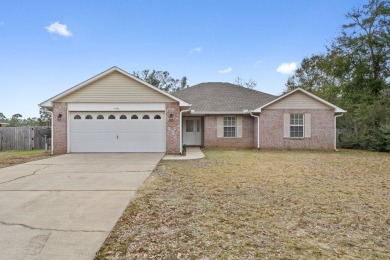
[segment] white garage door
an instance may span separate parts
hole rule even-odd
[[[164,112],[135,112],[70,112],[70,152],[165,152],[165,117]]]

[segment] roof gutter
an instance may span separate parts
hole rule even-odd
[[[191,109],[192,104],[191,106],[190,104],[190,107],[188,109],[180,111],[180,125],[179,127],[180,131],[179,129],[180,135],[180,154],[184,153],[183,152],[183,143],[182,128],[182,116],[183,112],[189,112]]]
[[[206,114],[219,115],[230,115],[234,114],[239,115],[237,114],[244,115],[248,114],[248,111],[221,111],[196,111],[194,110],[190,112],[192,113],[190,114],[195,115],[202,115]]]
[[[250,112],[250,115],[253,117],[257,118],[257,149],[261,148],[260,147],[259,145],[260,143],[260,127],[259,129],[260,125],[260,115],[258,116],[252,114],[252,112]]]
[[[340,150],[337,149],[337,131],[336,122],[337,117],[339,117],[343,116],[343,113],[339,115],[335,115],[334,118],[334,149],[336,152]]]

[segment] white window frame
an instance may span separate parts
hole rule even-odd
[[[290,113],[290,119],[289,130],[290,138],[296,138],[300,139],[305,138],[305,114],[303,113]],[[302,127],[302,136],[292,136],[292,131],[291,127]],[[299,118],[295,118],[295,116],[301,116],[302,118],[302,125],[296,122],[300,120]],[[291,123],[291,120],[293,120],[293,123]],[[291,118],[294,117],[293,119]]]
[[[236,138],[237,136],[237,117],[235,116],[224,116],[223,119],[223,137],[226,138]],[[234,128],[234,136],[228,136],[224,135],[226,134],[225,128]],[[224,124],[227,122],[229,123],[228,119],[233,119],[234,119],[234,125],[232,124]]]

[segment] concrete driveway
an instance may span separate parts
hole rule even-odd
[[[6,168],[0,169],[0,259],[92,259],[125,209],[135,192],[149,175],[163,156],[162,153],[113,153],[109,154],[69,154]]]

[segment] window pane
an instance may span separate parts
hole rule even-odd
[[[290,125],[303,125],[303,114],[290,114]]]
[[[84,118],[87,119],[92,119],[92,116],[90,115],[88,115]]]
[[[290,126],[290,137],[303,137],[303,126]]]
[[[295,126],[290,126],[290,137],[296,137],[295,134],[296,136],[295,127]]]
[[[303,114],[299,114],[298,117],[298,123],[296,124],[300,125],[303,125]]]
[[[295,114],[290,114],[290,125],[294,125],[294,118]]]
[[[234,127],[224,127],[224,137],[236,137],[236,128]]]
[[[75,114],[74,119],[81,119],[81,116],[80,115],[76,115]]]
[[[99,119],[104,119],[104,116],[102,115],[100,115],[96,118]]]
[[[224,126],[236,126],[236,118],[234,117],[224,117]]]
[[[115,119],[115,116],[113,115],[111,115],[107,118],[110,119]]]
[[[200,127],[201,121],[199,120],[196,121],[197,123],[196,131],[199,132],[200,132]]]
[[[133,115],[132,114],[131,119],[138,119],[138,116],[137,115]]]
[[[145,115],[144,114],[143,119],[150,119],[149,115]]]
[[[127,119],[126,115],[122,115],[121,114],[120,119]]]
[[[155,114],[154,119],[161,119],[161,116],[160,115],[156,115]]]
[[[194,125],[193,127],[193,125],[194,121],[192,120],[186,120],[186,132],[193,132]]]
[[[303,125],[303,121],[304,115],[302,114],[290,114],[290,125]]]

